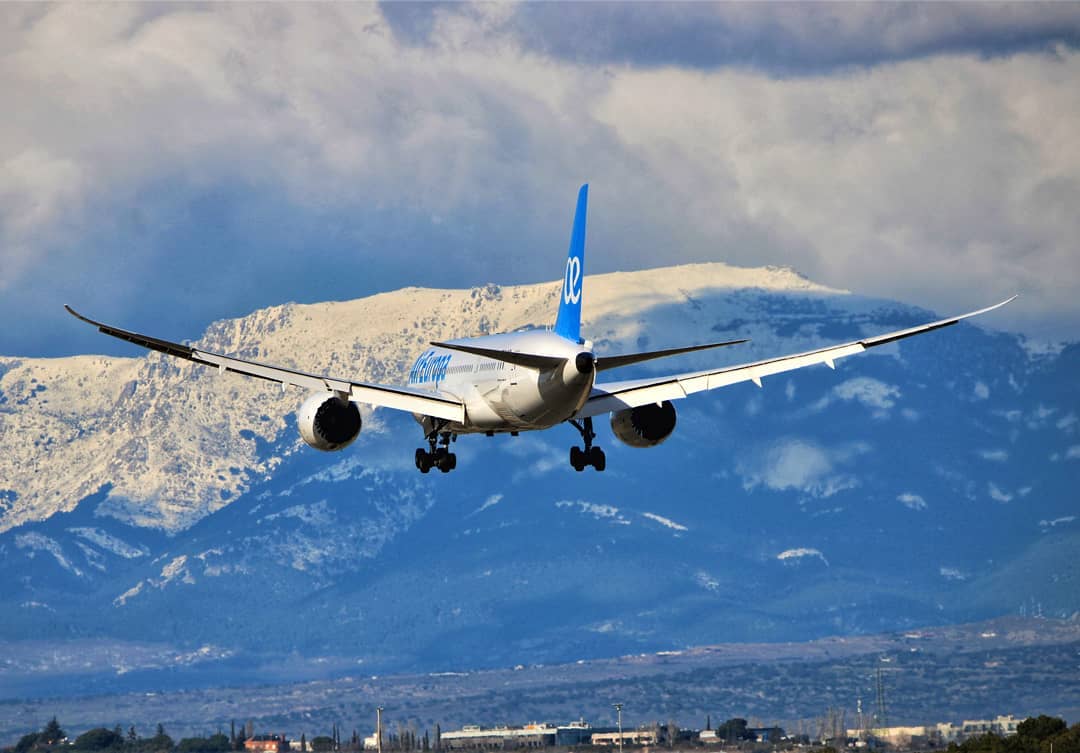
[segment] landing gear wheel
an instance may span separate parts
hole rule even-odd
[[[425,474],[429,472],[432,466],[433,459],[430,453],[422,448],[418,448],[415,453],[415,463],[416,467],[420,472]]]
[[[571,446],[569,455],[570,465],[578,472],[583,471],[588,462],[586,461],[585,454],[578,446]]]
[[[604,471],[606,467],[606,457],[601,448],[593,446],[589,451],[588,456],[589,464],[598,472]]]
[[[434,457],[433,464],[436,467],[443,473],[448,473],[456,467],[456,455],[443,448],[439,448],[436,452]]]

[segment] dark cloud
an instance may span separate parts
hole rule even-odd
[[[1056,45],[1080,46],[1080,5],[1073,3],[876,2],[862,3],[756,2],[744,3],[656,2],[521,3],[500,29],[517,36],[528,49],[558,58],[584,64],[625,64],[637,66],[680,66],[709,69],[727,66],[751,68],[782,75],[807,75],[847,66],[864,66],[947,53],[970,53],[992,56],[1032,50],[1050,50]],[[382,8],[399,39],[411,44],[429,44],[441,18],[472,12],[469,6],[437,3],[387,3]]]

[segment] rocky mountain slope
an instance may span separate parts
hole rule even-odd
[[[132,683],[265,674],[255,666],[302,674],[360,664],[377,671],[563,661],[728,641],[795,640],[963,621],[1010,613],[1070,616],[1080,607],[1075,485],[1080,462],[1080,346],[1033,357],[1018,337],[965,324],[825,366],[682,400],[677,431],[664,445],[644,451],[620,446],[601,423],[599,441],[608,452],[608,472],[575,474],[565,457],[578,435],[570,428],[533,435],[461,438],[455,473],[420,476],[411,465],[420,432],[410,416],[366,411],[362,437],[341,455],[309,450],[296,436],[294,412],[305,395],[151,354],[130,358],[0,359],[0,640],[8,646],[111,646],[80,663],[43,657],[32,669],[40,677],[117,675]],[[748,345],[627,370],[626,375],[751,360],[927,321],[933,313],[823,288],[785,269],[742,269],[710,264],[589,277],[585,287],[585,330],[603,353],[750,336]],[[557,284],[455,291],[407,289],[355,301],[275,307],[211,326],[199,344],[206,349],[364,380],[398,382],[428,341],[551,323]],[[30,670],[15,660],[0,666],[0,686],[17,687]]]

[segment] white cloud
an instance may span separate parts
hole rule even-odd
[[[1014,497],[1014,495],[1007,492],[998,487],[997,485],[992,482],[988,484],[988,494],[994,501],[1002,503],[1009,503]]]
[[[897,500],[910,509],[915,510],[923,510],[927,508],[927,504],[924,498],[918,494],[908,493],[905,493],[898,495]]]
[[[948,580],[962,581],[967,580],[970,576],[958,568],[941,566],[938,571],[942,577]]]
[[[986,449],[978,451],[977,453],[982,459],[993,462],[1006,462],[1009,457],[1008,451],[1001,448],[992,450]]]
[[[973,390],[974,397],[978,400],[984,400],[988,399],[990,395],[990,391],[987,385],[981,381],[976,381]]]
[[[1071,334],[1080,318],[1080,267],[1072,262],[1080,224],[1080,152],[1075,135],[1080,125],[1080,50],[997,55],[945,55],[783,79],[740,68],[711,70],[596,66],[550,56],[518,39],[510,8],[483,5],[437,12],[426,47],[400,42],[375,5],[86,6],[73,3],[11,13],[0,29],[0,87],[19,108],[0,133],[0,286],[36,297],[43,290],[97,288],[119,308],[139,306],[148,283],[175,269],[152,240],[194,223],[191,197],[269,193],[299,220],[335,211],[385,213],[405,210],[445,223],[467,274],[510,281],[551,277],[550,264],[534,251],[561,243],[574,182],[589,177],[594,185],[591,238],[606,254],[593,269],[653,266],[660,246],[666,262],[722,259],[743,264],[786,263],[827,284],[954,311],[1021,288],[1029,295],[995,315],[994,323]],[[240,250],[221,248],[221,286],[209,286],[199,304],[220,312],[251,266],[227,261]],[[378,267],[397,266],[395,280],[415,278],[422,252],[395,242],[399,252]],[[389,242],[400,241],[408,230],[373,223],[342,232]],[[482,250],[500,243],[498,220],[522,241],[516,253],[494,260]],[[226,218],[256,230],[247,204]],[[360,264],[388,245],[376,242],[355,252]],[[280,274],[280,264],[269,258],[259,274]],[[860,14],[852,8],[832,14],[842,19]],[[319,284],[293,275],[292,286]]]
[[[500,493],[496,493],[489,496],[482,505],[470,513],[468,517],[472,516],[498,504],[503,499],[504,495]]]
[[[1076,516],[1063,516],[1050,520],[1043,519],[1039,521],[1038,525],[1045,530],[1061,525],[1070,524],[1076,520]]]
[[[617,507],[605,504],[598,504],[580,500],[573,501],[569,500],[562,500],[555,503],[555,506],[560,509],[577,508],[580,513],[590,515],[599,520],[605,519],[621,525],[629,525],[632,523],[622,515]]]
[[[686,526],[682,525],[662,516],[649,512],[643,512],[642,516],[652,520],[664,526],[680,532],[686,531],[690,530]]]
[[[1071,445],[1067,450],[1064,455],[1065,459],[1070,460],[1076,460],[1080,459],[1080,445]]]
[[[827,567],[829,563],[821,551],[815,548],[801,547],[786,550],[778,554],[776,558],[782,562],[791,563],[798,562],[805,558],[815,558],[820,559]]]
[[[859,455],[869,451],[869,446],[858,443],[836,448],[826,448],[804,439],[784,439],[764,448],[753,448],[736,467],[737,472],[742,476],[744,489],[751,490],[760,485],[775,491],[796,490],[817,498],[827,498],[858,485],[857,479],[839,469]]]

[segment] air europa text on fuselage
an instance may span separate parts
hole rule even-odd
[[[430,350],[419,357],[413,366],[409,374],[409,384],[417,384],[442,381],[445,377],[452,355],[436,355],[436,351]]]

